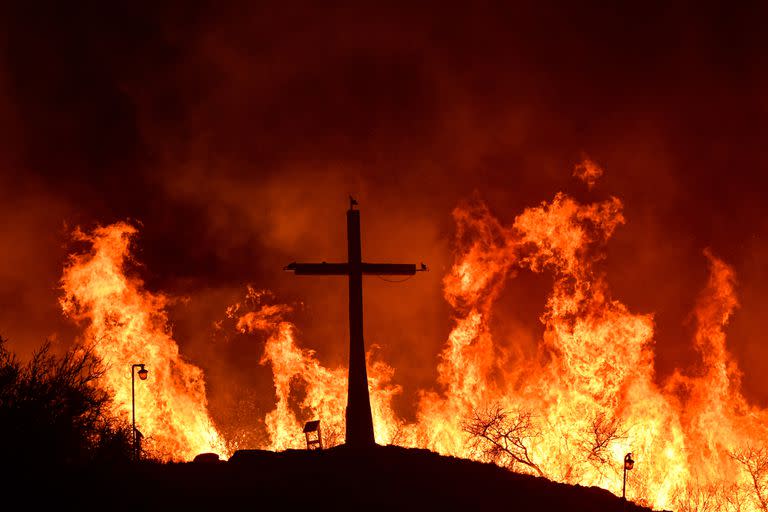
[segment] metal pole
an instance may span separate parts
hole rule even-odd
[[[622,499],[626,500],[626,479],[627,471],[626,464],[625,464],[623,472],[623,484]]]

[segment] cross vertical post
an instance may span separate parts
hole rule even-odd
[[[347,228],[349,279],[349,335],[350,339],[349,354],[348,399],[346,414],[346,444],[363,447],[371,446],[375,444],[367,376],[363,330],[362,264],[361,251],[360,218],[360,212],[351,207],[347,212]]]

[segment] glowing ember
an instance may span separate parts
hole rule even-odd
[[[573,175],[587,184],[590,189],[595,185],[597,181],[604,173],[603,169],[594,161],[588,158],[583,158],[585,159],[574,167]]]
[[[125,222],[95,229],[91,235],[76,231],[76,238],[92,245],[90,252],[71,256],[61,281],[64,295],[60,302],[65,314],[87,326],[84,335],[86,339],[93,342],[95,351],[109,367],[101,383],[114,393],[116,413],[129,420],[131,412],[131,364],[146,363],[150,371],[148,380],[136,383],[137,428],[145,435],[145,445],[153,455],[165,460],[189,460],[197,454],[212,451],[226,456],[225,446],[208,414],[204,377],[201,369],[183,360],[171,335],[165,310],[167,297],[146,291],[141,280],[124,274],[124,264],[130,257],[130,240],[137,230]]]

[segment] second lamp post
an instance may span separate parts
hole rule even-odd
[[[133,459],[138,460],[140,455],[137,444],[137,434],[135,416],[135,373],[138,373],[140,380],[146,380],[148,376],[148,370],[145,368],[145,364],[133,364],[131,367],[132,391],[132,441]],[[137,368],[139,368],[138,372],[133,371]]]

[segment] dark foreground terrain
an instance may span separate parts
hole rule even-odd
[[[5,495],[17,494],[25,496],[23,509],[35,509],[51,504],[70,510],[202,510],[366,510],[477,510],[598,511],[649,510],[621,500],[606,490],[554,483],[545,479],[511,473],[494,465],[441,456],[425,450],[412,450],[389,446],[362,452],[353,452],[343,447],[320,452],[290,451],[278,453],[259,451],[239,451],[229,462],[164,464],[145,463],[106,469],[102,467],[72,468],[65,470],[20,470],[16,473],[18,489],[8,489]]]

